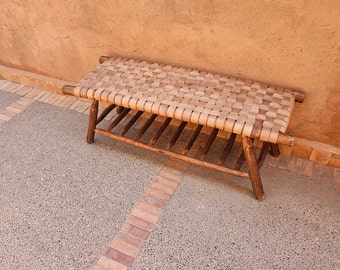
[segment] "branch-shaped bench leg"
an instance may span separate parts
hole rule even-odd
[[[89,144],[94,142],[94,136],[95,134],[94,129],[96,128],[98,113],[98,106],[99,102],[97,100],[93,100],[93,101],[90,108],[90,112],[88,128],[87,139],[87,143],[89,143]]]
[[[264,198],[264,193],[261,178],[259,172],[259,168],[257,163],[256,156],[255,148],[254,148],[252,140],[248,137],[242,137],[242,141],[243,149],[249,173],[249,177],[251,181],[254,193],[257,200],[263,200]]]

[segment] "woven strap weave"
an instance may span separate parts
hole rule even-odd
[[[243,135],[274,143],[278,140],[279,132],[283,133],[286,131],[294,104],[294,98],[289,89],[285,89],[266,85],[257,82],[189,69],[129,59],[115,58],[110,58],[87,75],[75,88],[75,95],[87,98],[111,103],[128,108],[135,109],[193,123],[200,124]]]

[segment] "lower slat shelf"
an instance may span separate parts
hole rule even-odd
[[[225,173],[246,178],[249,178],[249,174],[241,171],[228,168],[223,166],[208,162],[197,159],[183,155],[166,149],[162,149],[127,137],[105,130],[99,128],[95,128],[94,132],[116,140],[122,142],[142,148],[154,152],[173,158],[196,165],[215,170]]]

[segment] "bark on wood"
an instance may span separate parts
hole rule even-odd
[[[111,131],[115,126],[119,124],[124,117],[128,114],[131,109],[127,109],[127,108],[123,110],[123,112],[116,117],[107,128],[107,131]]]
[[[127,143],[135,146],[155,152],[161,154],[165,155],[169,157],[184,161],[193,164],[216,170],[222,172],[242,177],[249,178],[249,173],[242,172],[225,167],[214,164],[196,159],[163,149],[158,148],[135,140],[127,137],[124,137],[120,135],[97,128],[96,127],[95,132],[97,133],[119,141]]]
[[[99,63],[101,64],[105,61],[111,58],[110,56],[100,56],[99,59]]]
[[[219,129],[215,128],[214,128],[207,141],[204,147],[200,156],[200,159],[203,160],[210,149],[213,143],[214,142],[219,131]]]
[[[105,108],[98,118],[97,123],[97,124],[101,122],[116,106],[115,104],[110,104],[109,106]]]
[[[143,113],[143,111],[138,111],[131,119],[121,131],[120,133],[121,135],[125,135],[127,132],[140,117]]]
[[[151,125],[157,116],[157,114],[153,114],[147,121],[142,128],[137,134],[134,139],[138,141],[144,134]]]
[[[96,127],[97,121],[98,111],[98,107],[99,103],[97,100],[93,100],[93,101],[90,108],[90,112],[88,128],[87,139],[87,143],[93,143],[94,141],[94,137],[95,133],[94,131]]]
[[[257,200],[263,200],[264,198],[264,193],[261,178],[259,172],[258,164],[257,164],[255,148],[254,148],[252,140],[248,137],[242,137],[242,142],[243,150],[245,157],[248,169],[249,177],[251,181],[254,193]]]
[[[278,145],[279,144],[272,144],[271,142],[270,147],[270,154],[275,157],[279,157],[280,153],[280,151]]]
[[[116,111],[119,115],[120,114],[124,111],[125,108],[121,106],[117,106]]]
[[[170,150],[174,144],[175,144],[185,127],[187,123],[188,122],[182,121],[180,125],[178,127],[175,133],[170,140],[167,146],[167,149]]]
[[[237,170],[241,170],[240,169],[242,166],[245,160],[245,156],[244,151],[242,151],[235,165],[235,169]]]
[[[220,165],[224,164],[224,163],[226,159],[229,155],[231,151],[231,150],[236,138],[236,134],[234,133],[232,133],[229,138],[227,143],[222,152],[217,163]]]
[[[302,91],[294,91],[293,94],[295,98],[295,100],[296,102],[303,103],[305,98],[306,93]]]
[[[263,142],[263,145],[260,153],[257,160],[259,170],[261,168],[269,151],[270,143],[266,142]]]
[[[74,90],[75,86],[68,85],[64,85],[62,88],[62,91],[64,94],[74,96]]]
[[[191,137],[189,141],[185,147],[182,153],[182,154],[186,155],[189,152],[193,145],[200,133],[203,127],[203,125],[198,125]]]
[[[172,118],[168,117],[163,123],[160,128],[159,128],[154,136],[150,141],[151,146],[152,145],[155,144],[161,135],[165,130],[169,124],[171,122]]]
[[[293,146],[294,144],[294,137],[292,136],[280,133],[279,132],[278,140],[278,144],[281,144],[289,146]]]

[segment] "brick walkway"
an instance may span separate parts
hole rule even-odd
[[[120,270],[127,269],[132,266],[135,260],[142,249],[149,236],[157,225],[158,221],[168,204],[181,181],[188,165],[169,159],[162,167],[138,202],[136,202],[134,207],[121,226],[119,231],[107,248],[103,252],[93,270],[102,270],[115,269]],[[0,111],[0,126],[5,124],[23,111],[29,106],[37,101],[46,103],[55,106],[87,114],[90,104],[89,102],[69,96],[65,96],[10,82],[4,80],[0,80],[0,90],[21,96],[16,101]],[[270,157],[268,159],[267,164],[271,166],[285,169],[302,175],[311,176],[322,176],[335,182],[335,184],[340,184],[340,169],[322,165],[306,160],[292,156],[282,155],[277,159]]]

